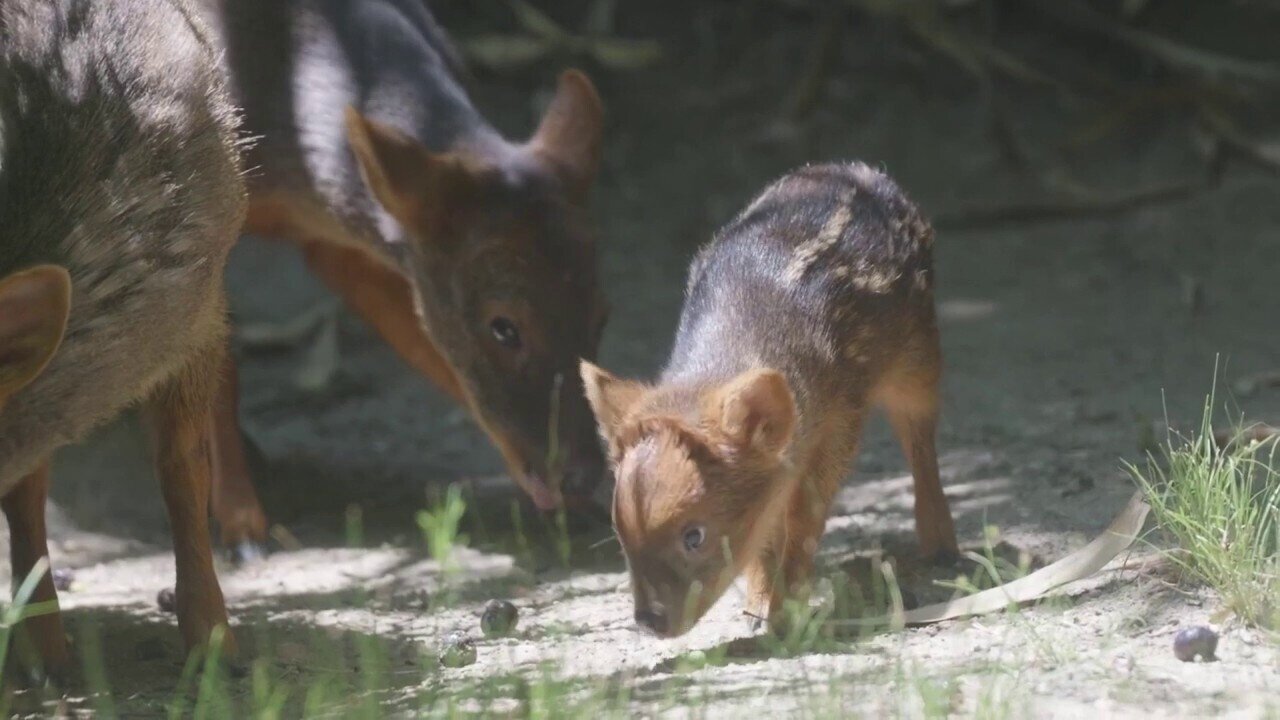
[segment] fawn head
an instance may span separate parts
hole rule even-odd
[[[579,359],[594,359],[608,311],[597,281],[594,230],[586,213],[586,199],[599,165],[603,119],[601,102],[589,80],[576,70],[562,74],[557,92],[530,141],[481,154],[462,149],[437,154],[402,132],[347,110],[348,140],[374,196],[407,233],[415,303],[427,331],[459,381],[473,416],[499,449],[515,481],[544,509],[589,496],[602,479],[606,469],[577,373]]]
[[[659,636],[674,637],[689,631],[760,549],[778,517],[789,467],[786,454],[798,418],[795,402],[785,377],[769,369],[748,370],[720,385],[702,388],[651,387],[616,377],[588,363],[582,363],[584,385],[615,474],[613,521],[630,569],[637,625]]]
[[[69,317],[71,298],[71,281],[66,269],[53,265],[42,265],[12,274],[0,280],[0,413],[7,400],[41,374],[61,344]]]

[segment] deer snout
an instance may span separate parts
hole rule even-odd
[[[667,635],[670,629],[668,616],[662,606],[655,605],[650,607],[636,610],[635,615],[635,622],[642,629],[654,635],[661,637]]]

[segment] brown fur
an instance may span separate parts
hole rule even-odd
[[[630,566],[638,622],[660,635],[676,636],[689,630],[739,573],[748,578],[748,613],[781,621],[783,601],[806,593],[830,504],[856,453],[860,433],[872,408],[884,406],[914,475],[916,530],[924,555],[954,555],[957,549],[950,511],[940,485],[934,444],[940,359],[932,292],[932,231],[889,178],[857,163],[806,167],[772,185],[720,234],[694,261],[673,357],[656,385],[619,379],[587,362],[582,367],[585,388],[615,469],[614,523]]]
[[[598,95],[584,74],[566,71],[537,130],[526,143],[509,143],[471,105],[456,76],[458,67],[447,41],[420,0],[203,0],[227,47],[227,67],[250,132],[262,138],[251,156],[249,233],[286,240],[300,247],[310,268],[414,368],[469,411],[502,455],[514,480],[542,507],[554,506],[570,494],[588,495],[604,474],[603,461],[575,371],[578,359],[594,357],[607,310],[596,284],[594,240],[583,209],[599,163],[603,113]],[[222,472],[215,477],[215,512],[226,543],[263,538],[266,523],[240,456],[235,412],[218,415]],[[558,435],[568,458],[563,467],[547,464],[550,401],[557,374],[563,379]],[[517,352],[494,342],[489,325],[498,318],[515,324],[522,342]],[[223,386],[221,407],[235,408],[235,386]]]
[[[14,581],[19,584],[46,552],[44,513],[52,454],[140,401],[157,429],[156,468],[168,508],[177,568],[178,621],[189,649],[208,641],[211,630],[228,622],[208,543],[210,402],[226,340],[222,269],[244,218],[245,199],[236,116],[227,97],[207,28],[185,0],[18,0],[0,4],[0,503],[9,522]],[[19,646],[48,671],[66,670],[69,655],[57,612],[25,622]],[[57,604],[49,575],[41,579],[32,599]],[[223,649],[235,654],[236,641],[228,633]]]

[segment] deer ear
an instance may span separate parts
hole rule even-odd
[[[10,276],[0,281],[0,402],[24,387],[41,373],[55,354],[64,336],[69,316],[71,300],[71,281],[67,270],[53,265],[42,265]]]
[[[430,162],[429,153],[424,146],[400,130],[366,118],[353,107],[349,106],[345,110],[348,142],[357,161],[363,178],[377,200],[399,219],[411,212],[413,204],[421,202],[425,186],[424,175]]]
[[[585,74],[576,70],[567,70],[560,76],[556,92],[528,146],[533,155],[549,165],[560,179],[574,202],[581,204],[586,200],[600,164],[603,127],[603,105],[597,92]]]
[[[797,409],[788,383],[781,373],[768,369],[758,369],[744,372],[720,388],[713,396],[709,412],[714,423],[733,444],[740,448],[751,448],[771,454],[781,454],[789,446],[797,420]]]
[[[606,443],[612,445],[618,433],[619,427],[627,412],[641,396],[645,389],[643,383],[621,379],[591,363],[583,360],[580,367],[585,393],[596,419],[600,434]]]
[[[479,164],[462,155],[453,153],[435,153],[409,135],[393,127],[367,118],[350,105],[346,111],[348,142],[360,168],[361,175],[375,197],[401,225],[416,230],[424,240],[442,241],[439,223],[462,214],[474,192],[483,169]]]

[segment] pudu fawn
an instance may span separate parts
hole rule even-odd
[[[789,174],[767,188],[702,250],[693,262],[671,358],[655,385],[620,379],[589,363],[582,363],[583,381],[616,477],[612,517],[629,565],[637,624],[663,637],[686,633],[741,573],[747,574],[747,613],[778,622],[786,598],[805,594],[830,505],[855,455],[865,420],[873,406],[883,405],[910,464],[914,480],[916,532],[924,555],[956,554],[957,546],[950,510],[939,481],[935,444],[941,359],[934,308],[931,228],[891,179],[861,163],[812,165]]]
[[[225,348],[224,264],[247,210],[235,118],[205,23],[185,0],[11,0],[0,4],[0,492],[9,527],[15,588],[47,552],[44,514],[52,453],[141,400],[155,428],[156,468],[168,511],[177,568],[176,596],[179,625],[189,648],[209,641],[211,631],[228,620],[214,568],[208,534],[210,405]],[[57,612],[24,621],[25,639],[50,673],[66,669],[69,651]],[[57,601],[47,572],[31,601]],[[228,634],[222,647],[233,655],[235,640]]]
[[[591,82],[576,70],[564,73],[537,130],[527,142],[509,142],[475,109],[459,79],[460,65],[448,40],[421,0],[202,0],[225,45],[225,64],[249,134],[260,138],[248,155],[250,204],[247,233],[289,241],[300,248],[309,268],[409,364],[469,411],[501,454],[512,477],[542,509],[590,496],[607,471],[576,370],[580,358],[594,358],[608,311],[596,275],[595,233],[585,207],[600,161],[603,109]],[[234,364],[229,365],[217,418],[214,512],[227,545],[263,540],[266,522],[248,474],[238,428]]]

